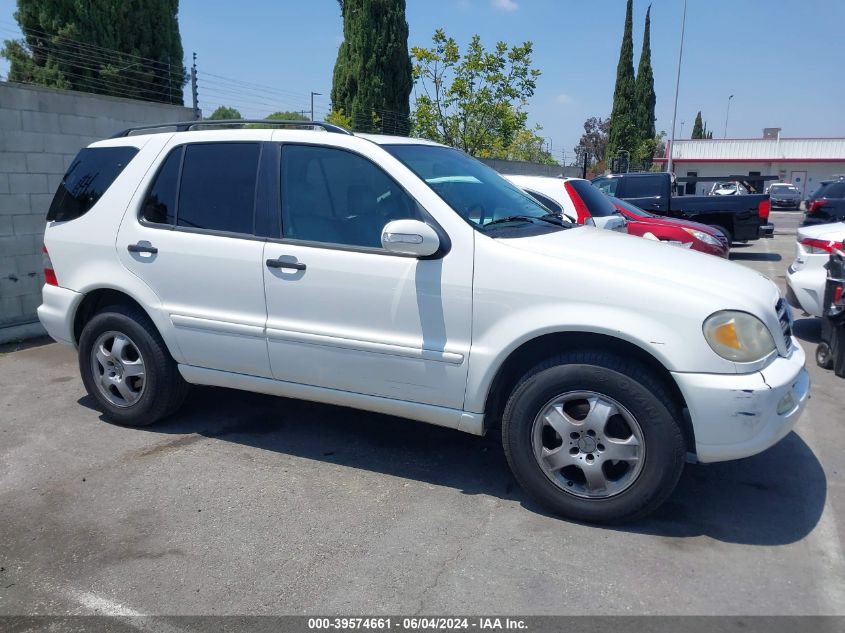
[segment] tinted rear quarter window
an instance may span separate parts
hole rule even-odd
[[[174,224],[176,217],[176,199],[178,186],[179,172],[184,147],[179,147],[171,152],[160,169],[142,207],[142,218],[148,222],[160,224]]]
[[[606,195],[588,181],[584,180],[573,180],[569,182],[576,191],[586,205],[591,215],[595,217],[604,217],[612,215],[616,212],[615,208]]]
[[[838,182],[827,185],[820,193],[819,197],[830,198],[845,198],[845,182]]]
[[[625,179],[624,198],[638,198],[660,196],[660,179],[648,176],[632,176]]]
[[[135,147],[103,147],[81,149],[67,171],[54,197],[47,215],[47,221],[67,221],[75,219],[87,213],[98,201],[139,150]]]
[[[259,143],[210,143],[186,145],[179,191],[176,222],[177,226],[246,234],[253,234],[253,214],[260,147]]]

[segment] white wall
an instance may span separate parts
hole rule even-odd
[[[710,176],[748,175],[752,171],[758,171],[764,176],[771,175],[778,176],[782,181],[794,182],[803,193],[804,199],[818,187],[819,181],[827,179],[836,174],[845,174],[845,161],[836,163],[821,162],[765,163],[739,162],[735,163],[721,162],[716,163],[676,162],[673,167],[676,176],[681,177],[687,176],[689,171],[696,172],[699,177]],[[712,186],[712,182],[699,182],[696,187],[696,195],[705,195]]]

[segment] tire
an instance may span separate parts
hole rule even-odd
[[[89,395],[95,399],[105,418],[118,424],[135,427],[147,426],[177,411],[186,397],[188,388],[158,331],[145,313],[136,307],[121,305],[104,307],[85,326],[79,339],[79,366],[84,385]]]
[[[680,423],[681,412],[662,383],[646,367],[605,352],[579,351],[564,354],[539,365],[525,375],[510,395],[502,420],[503,446],[511,469],[523,489],[546,509],[563,517],[593,523],[618,523],[643,517],[658,507],[674,490],[684,467],[686,444]],[[556,414],[540,417],[543,411],[558,410],[555,402],[561,398],[568,399],[560,409],[580,424],[573,427]],[[596,433],[586,429],[604,414],[616,410],[606,417],[603,429]],[[545,464],[545,455],[567,465],[559,470]],[[605,490],[590,485],[600,478],[605,478]],[[587,409],[596,416],[575,419]],[[554,428],[545,421],[552,419],[563,428]],[[639,452],[634,459],[620,451]],[[610,459],[617,454],[621,459]]]
[[[816,363],[820,368],[828,370],[833,369],[834,362],[829,345],[826,343],[822,342],[817,345],[815,355]]]

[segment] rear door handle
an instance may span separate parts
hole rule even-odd
[[[298,262],[284,261],[277,259],[267,259],[266,262],[267,267],[271,268],[284,269],[292,269],[302,271],[306,270],[306,264]]]
[[[140,253],[157,254],[159,249],[151,245],[146,245],[139,243],[135,244],[130,244],[127,248],[129,252],[134,253]]]

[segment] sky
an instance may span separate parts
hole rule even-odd
[[[845,0],[688,0],[676,135],[688,138],[698,109],[717,139],[724,136],[728,99],[732,93],[727,137],[760,137],[764,127],[781,127],[783,136],[845,136],[845,83],[842,72],[845,55]],[[587,118],[610,114],[625,12],[625,0],[407,0],[410,46],[429,46],[434,30],[441,27],[463,47],[475,33],[489,49],[499,40],[512,44],[534,42],[533,64],[542,73],[528,108],[530,123],[541,125],[556,158],[570,160]],[[197,55],[200,107],[207,115],[220,104],[235,105],[245,117],[262,117],[274,110],[310,110],[310,91],[323,93],[315,98],[315,115],[321,119],[328,110],[333,67],[342,37],[342,22],[336,0],[246,0],[238,4],[213,0],[181,0],[179,22],[187,66],[194,51]],[[655,77],[657,130],[671,130],[683,0],[652,0],[651,29],[652,63]],[[634,66],[638,65],[647,0],[634,0]],[[14,0],[0,0],[0,38],[15,37]],[[0,76],[6,77],[8,62],[0,59]],[[268,90],[253,89],[238,82],[267,86]]]

